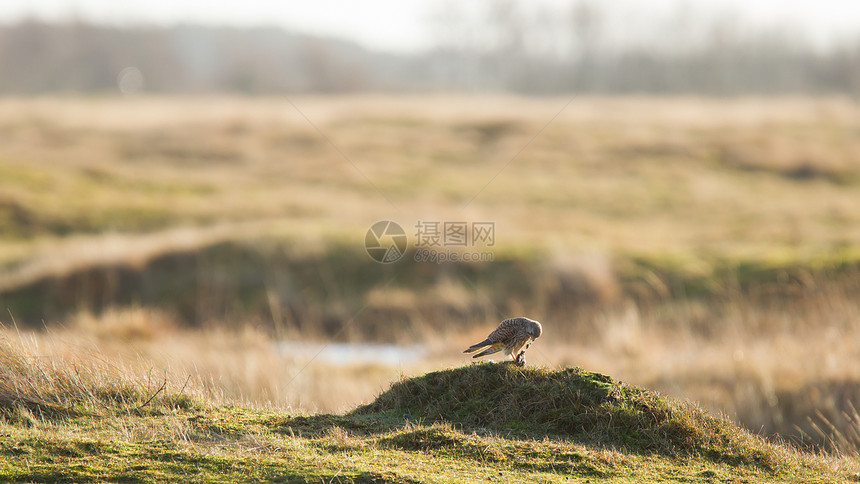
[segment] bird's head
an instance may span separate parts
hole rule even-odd
[[[541,324],[537,321],[529,320],[529,323],[526,328],[526,332],[534,339],[536,339],[541,336],[542,328]]]

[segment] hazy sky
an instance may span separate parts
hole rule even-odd
[[[158,24],[195,23],[238,26],[273,25],[309,33],[346,38],[372,48],[403,52],[418,50],[431,44],[434,36],[428,20],[435,17],[448,5],[459,5],[461,9],[478,11],[493,0],[474,0],[470,2],[458,2],[451,0],[210,0],[0,0],[0,22],[7,23],[25,17],[35,17],[49,20],[76,18],[116,24],[130,23]],[[611,2],[611,9],[627,22],[647,23],[650,19],[668,15],[682,4],[702,12],[736,12],[752,25],[787,25],[822,44],[860,33],[860,2],[853,0],[622,0]],[[576,2],[560,0],[534,0],[520,4],[526,10],[545,8],[565,12]]]

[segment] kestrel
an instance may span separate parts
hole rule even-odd
[[[525,365],[524,348],[528,348],[531,342],[541,336],[542,326],[538,321],[523,317],[505,319],[499,325],[486,339],[469,347],[463,353],[471,353],[483,349],[480,353],[476,354],[472,358],[493,354],[503,350],[505,356],[509,356],[519,365]]]

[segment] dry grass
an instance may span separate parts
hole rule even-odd
[[[113,416],[115,412],[129,415],[149,410],[148,406],[157,407],[188,408],[198,404],[191,395],[193,388],[188,386],[189,378],[183,383],[162,372],[153,378],[152,372],[146,376],[131,369],[103,359],[103,355],[91,354],[49,358],[36,350],[37,339],[33,338],[15,340],[4,335],[0,345],[0,382],[0,417],[7,422],[33,427],[43,422],[65,421],[80,416]]]
[[[237,329],[213,328],[207,331],[181,329],[167,316],[157,311],[140,309],[109,312],[98,319],[86,313],[76,316],[66,327],[45,332],[5,332],[4,338],[11,340],[22,338],[38,350],[37,354],[46,361],[107,361],[130,374],[149,375],[157,379],[165,372],[181,378],[190,378],[205,397],[221,402],[231,402],[298,411],[341,411],[350,407],[356,400],[372,398],[385,382],[398,377],[398,369],[368,366],[333,367],[325,363],[325,359],[305,367],[310,356],[304,354],[300,357],[283,353],[268,335],[249,327]]]

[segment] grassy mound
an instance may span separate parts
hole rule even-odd
[[[485,363],[431,373],[396,383],[372,403],[355,410],[354,414],[383,413],[402,413],[419,422],[445,421],[479,433],[489,430],[511,437],[525,438],[547,436],[639,453],[658,453],[671,456],[696,455],[723,462],[751,464],[770,469],[774,467],[776,458],[770,445],[727,420],[710,415],[692,405],[669,400],[656,393],[630,386],[604,375],[573,368],[556,371],[539,368],[519,368],[510,364]]]

